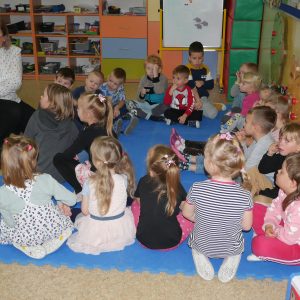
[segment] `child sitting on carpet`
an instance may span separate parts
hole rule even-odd
[[[163,102],[164,96],[168,87],[168,80],[166,76],[161,73],[162,67],[162,62],[161,58],[155,55],[150,55],[144,60],[144,65],[146,73],[141,79],[139,85],[137,95],[137,101],[132,100],[125,103],[130,115],[135,115],[140,118],[155,121],[165,121],[164,115],[164,111],[168,108]]]
[[[38,146],[34,140],[21,136],[6,138],[3,145],[3,150],[1,156],[1,163],[4,184],[0,189],[0,210],[1,216],[0,233],[0,244],[11,244],[18,249],[31,258],[40,259],[57,250],[67,239],[72,234],[73,228],[73,224],[69,217],[71,214],[69,206],[76,204],[76,197],[48,174],[40,174],[37,169],[36,165],[38,154]],[[51,199],[53,195],[58,203],[56,207]]]
[[[235,276],[244,248],[244,238],[241,230],[251,230],[253,216],[252,212],[253,204],[251,194],[238,184],[233,181],[240,173],[244,180],[244,186],[251,190],[251,184],[245,168],[245,157],[240,143],[228,133],[226,134],[218,134],[210,137],[205,148],[205,167],[212,179],[201,182],[194,183],[190,190],[182,211],[183,216],[196,223],[187,244],[192,248],[192,253],[197,272],[204,280],[212,280],[214,277],[214,269],[208,258],[225,258],[218,272],[218,277],[221,282],[228,282]]]
[[[255,261],[266,260],[288,265],[300,265],[300,248],[299,244],[300,234],[300,218],[299,214],[300,208],[300,203],[299,199],[300,195],[300,153],[290,153],[287,157],[277,175],[276,182],[280,189],[277,198],[273,200],[269,208],[261,204],[255,203],[253,211],[253,229],[254,231],[252,243],[252,248],[253,254],[250,254],[247,258],[248,261]]]
[[[64,182],[64,179],[54,166],[53,163],[53,158],[57,153],[65,151],[74,141],[78,135],[78,131],[73,121],[74,117],[73,102],[73,97],[71,91],[64,86],[52,83],[46,87],[40,101],[41,109],[34,112],[29,121],[24,132],[24,136],[31,138],[36,142],[39,148],[39,155],[37,159],[37,167],[40,172],[49,174],[60,183]]]
[[[273,138],[270,134],[270,130],[276,125],[276,112],[271,108],[267,106],[261,106],[259,107],[251,108],[247,114],[244,129],[236,133],[236,137],[242,144],[245,153],[246,161],[246,169],[248,170],[252,167],[258,165],[262,157],[268,150],[270,145],[275,142]],[[179,154],[178,158],[182,160],[179,164],[179,168],[183,170],[190,171],[200,174],[204,174],[204,156],[202,156],[201,149],[199,149],[199,155],[195,156],[178,151],[175,152]],[[246,144],[246,135],[251,136],[254,140],[252,144],[248,147]],[[199,144],[199,148],[204,146],[203,144]]]
[[[248,172],[251,177],[252,181],[252,191],[251,189],[252,196],[256,196],[253,198],[253,202],[266,203],[270,204],[278,195],[279,187],[275,184],[275,186],[271,180],[274,178],[274,184],[276,181],[276,179],[278,172],[282,167],[282,165],[288,154],[292,153],[296,153],[300,152],[300,123],[290,123],[283,126],[280,130],[280,135],[279,142],[270,145],[268,152],[263,156],[258,166],[250,168]],[[274,172],[274,176],[268,179],[264,174],[269,174]]]
[[[147,164],[148,174],[141,178],[135,193],[136,200],[133,202],[131,207],[137,228],[137,239],[142,246],[149,249],[164,251],[173,250],[183,243],[190,233],[194,225],[193,223],[185,219],[179,211],[183,206],[186,196],[186,192],[180,182],[180,173],[178,167],[178,159],[174,152],[169,148],[163,145],[156,145],[149,150],[147,156]]]
[[[242,104],[244,97],[245,99],[246,94],[240,91],[239,87],[241,83],[241,78],[244,73],[251,72],[258,72],[258,68],[256,64],[252,62],[245,62],[247,63],[243,63],[240,68],[236,73],[237,80],[231,88],[230,92],[230,96],[234,98],[232,104],[232,108],[237,107],[241,109],[242,109]]]
[[[193,127],[200,128],[200,122],[202,119],[203,110],[194,110],[195,101],[193,92],[190,87],[186,85],[189,79],[189,70],[185,65],[180,65],[173,70],[173,85],[169,87],[165,95],[164,100],[164,104],[172,108],[165,110],[164,115],[166,119],[166,124],[169,125],[173,122],[174,123],[178,123]]]
[[[242,81],[240,85],[239,84],[240,91],[246,94],[245,98],[243,99],[242,108],[237,107],[233,107],[229,115],[225,114],[221,119],[221,124],[222,122],[220,133],[235,132],[243,128],[245,122],[245,118],[249,110],[253,107],[254,103],[260,100],[259,95],[259,91],[258,91],[261,86],[262,81],[262,77],[259,73],[255,72],[250,72],[242,74],[241,79]]]
[[[133,166],[128,154],[123,152],[121,144],[115,138],[102,136],[95,139],[91,147],[91,151],[93,162],[97,169],[96,174],[85,181],[82,192],[82,201],[81,206],[82,214],[76,216],[75,227],[79,230],[71,236],[67,242],[71,250],[88,254],[98,255],[102,252],[106,252],[123,250],[125,246],[132,245],[135,241],[135,236],[136,230],[134,224],[134,219],[130,208],[126,208],[127,198],[127,190],[132,196],[135,186],[135,179]]]
[[[112,127],[113,125],[113,111],[110,99],[99,94],[86,93],[81,95],[78,101],[78,115],[81,121],[88,124],[87,128],[80,132],[76,140],[62,153],[57,153],[53,159],[53,164],[66,181],[75,189],[75,193],[78,195],[77,200],[81,201],[81,194],[80,194],[84,182],[96,169],[92,162],[92,156],[91,158],[90,148],[95,138],[102,136],[106,136],[117,137]],[[84,149],[89,155],[89,161],[86,161],[87,165],[81,163],[76,159],[73,158]]]

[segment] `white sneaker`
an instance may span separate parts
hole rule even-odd
[[[196,128],[200,128],[200,121],[196,121]]]
[[[72,235],[73,228],[67,228],[66,230],[62,232],[61,236],[58,238],[46,241],[42,246],[45,248],[46,254],[49,254],[55,251],[62,246],[65,241]]]
[[[212,280],[214,277],[214,269],[211,263],[207,257],[197,251],[193,249],[192,250],[192,254],[195,265],[197,272],[201,278],[202,277],[205,280]]]
[[[255,262],[259,261],[263,261],[263,260],[259,258],[255,255],[253,253],[248,256],[247,257],[247,261]]]
[[[215,106],[216,107],[218,111],[225,111],[227,109],[226,106],[222,103],[218,103],[212,102],[213,106]]]
[[[41,245],[31,246],[22,246],[16,243],[13,243],[13,246],[24,253],[25,254],[30,257],[36,259],[41,259],[45,257],[47,253],[46,254],[46,249],[42,246]]]
[[[230,281],[230,280],[234,278],[238,268],[240,261],[241,257],[241,253],[240,255],[231,256],[225,259],[224,260],[219,270],[218,274],[218,278],[221,282],[225,283]]]
[[[171,125],[171,120],[166,118],[166,125]]]

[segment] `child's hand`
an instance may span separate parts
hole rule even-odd
[[[253,107],[264,106],[264,101],[262,100],[258,100],[260,101],[256,101],[253,106]]]
[[[71,210],[70,207],[65,204],[59,205],[58,203],[58,208],[63,211],[64,214],[70,217],[71,216],[72,216]]]
[[[273,226],[269,224],[265,226],[265,236],[268,237],[273,238],[275,238],[279,235],[272,233],[274,232],[273,230]]]
[[[237,71],[236,74],[237,80],[236,81],[237,83],[241,83],[241,75],[240,71]]]
[[[246,136],[244,130],[239,130],[235,135],[238,140],[242,143],[244,143],[246,140]]]
[[[113,111],[113,117],[115,118],[119,116],[120,114],[120,110],[119,109],[115,107]]]
[[[184,124],[186,120],[187,116],[188,115],[184,114],[182,116],[178,118],[180,124]]]
[[[202,102],[196,102],[194,105],[194,109],[197,110],[201,109],[202,107]]]
[[[204,81],[200,80],[196,81],[195,80],[196,87],[200,88],[200,87],[204,85]]]
[[[148,90],[144,88],[142,88],[140,92],[141,96],[144,96],[147,92]]]
[[[268,150],[267,154],[268,156],[272,156],[276,153],[278,152],[278,145],[276,141],[275,143],[271,144]]]
[[[172,96],[174,91],[176,90],[177,86],[173,81],[173,84],[169,91],[169,95]]]
[[[156,64],[154,64],[153,67],[153,75],[154,79],[156,76],[157,78],[160,71],[160,67]]]

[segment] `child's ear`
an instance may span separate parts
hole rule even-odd
[[[296,150],[297,154],[298,153],[300,152],[300,144],[298,144]]]
[[[191,56],[189,54],[188,59],[191,63]]]
[[[297,183],[295,180],[291,180],[290,187],[291,188],[296,189],[298,184]]]
[[[186,85],[189,80],[187,77],[184,82],[185,82]]]
[[[71,85],[69,89],[72,89],[74,85],[74,83],[72,84]]]

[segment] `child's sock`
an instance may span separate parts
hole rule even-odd
[[[234,278],[240,262],[241,256],[241,254],[233,256],[231,256],[225,259],[224,260],[219,270],[218,275],[219,280],[224,283],[228,282],[232,279]]]
[[[190,163],[188,162],[183,162],[179,160],[178,164],[178,168],[185,171],[190,171]]]
[[[202,149],[198,149],[187,147],[183,150],[183,155],[186,154],[195,156],[204,155],[204,150]]]
[[[211,263],[208,258],[199,252],[193,249],[192,250],[192,254],[193,258],[197,273],[199,274],[199,276],[206,280],[212,280],[214,277],[214,269]]]
[[[184,156],[184,157],[187,161],[187,163],[190,163],[191,159],[191,155],[188,153],[179,152]]]

